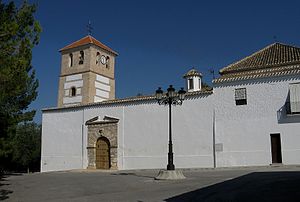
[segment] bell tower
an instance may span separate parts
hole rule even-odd
[[[119,54],[110,48],[89,35],[81,39],[70,44],[59,50],[61,54],[61,71],[59,80],[58,101],[58,107],[60,107],[76,105],[100,102],[107,100],[115,99],[115,79],[114,75],[115,63],[115,57]]]

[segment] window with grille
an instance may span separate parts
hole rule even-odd
[[[247,99],[246,88],[237,88],[239,89],[235,89],[235,101],[236,105],[247,105]]]

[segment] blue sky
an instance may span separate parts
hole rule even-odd
[[[259,1],[255,0],[247,1],[188,1],[159,1],[155,0],[147,1],[134,1],[128,0],[124,1],[94,1],[40,0],[28,2],[38,2],[36,17],[43,29],[39,45],[34,48],[32,62],[37,74],[40,84],[38,98],[30,107],[39,110],[34,121],[41,122],[41,109],[56,106],[58,89],[58,81],[60,69],[60,56],[59,49],[87,35],[86,26],[90,20],[93,27],[92,36],[119,53],[116,62],[115,70],[116,88],[116,97],[120,98],[137,95],[138,93],[151,94],[160,86],[166,89],[170,83],[177,88],[184,86],[183,74],[193,67],[201,71],[207,84],[211,82],[212,77],[208,70],[213,68],[216,72],[223,67],[256,51],[274,42],[274,35],[279,42],[300,46],[300,1]]]

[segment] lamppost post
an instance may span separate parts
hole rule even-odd
[[[167,92],[164,96],[163,91],[159,86],[158,90],[156,90],[156,99],[159,105],[168,105],[169,107],[169,135],[168,154],[168,161],[167,170],[171,171],[174,170],[175,170],[175,166],[173,162],[173,153],[172,134],[172,113],[171,108],[172,110],[172,105],[182,105],[186,92],[182,87],[177,93],[171,84],[167,90]]]
[[[169,144],[168,161],[167,170],[175,170],[175,167],[173,163],[173,152],[172,135],[172,124],[171,107],[172,103],[169,99],[169,104],[168,102],[169,108]]]

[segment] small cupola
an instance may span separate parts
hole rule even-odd
[[[187,73],[182,77],[186,79],[186,83],[187,91],[190,92],[200,91],[201,89],[201,84],[202,74],[199,72],[194,68],[193,68],[187,72]]]

